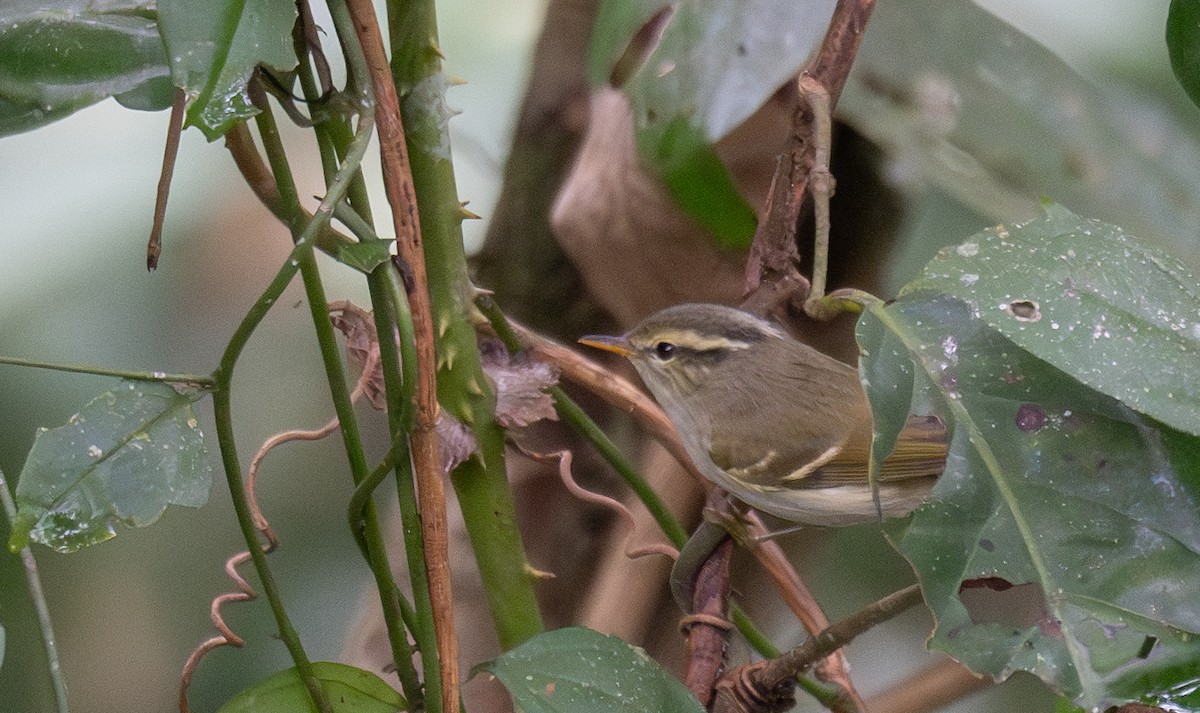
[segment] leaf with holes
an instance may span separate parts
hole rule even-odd
[[[153,524],[169,504],[198,507],[206,502],[212,479],[205,443],[191,405],[200,394],[182,394],[166,384],[125,382],[119,387],[94,399],[60,428],[39,431],[20,476],[16,491],[18,511],[8,546],[16,552],[31,539],[61,552],[68,552],[115,537],[115,522],[137,527]]]
[[[1042,217],[1019,226],[992,228],[938,254],[918,279],[906,285],[901,294],[947,294],[968,304],[984,323],[1030,353],[1064,371],[1085,384],[1179,430],[1200,435],[1200,279],[1180,261],[1132,237],[1119,227],[1078,217],[1059,205],[1048,205]]]
[[[1200,492],[1200,440],[1139,414],[1032,355],[990,327],[969,304],[948,296],[913,292],[889,305],[873,305],[863,316],[859,329],[871,406],[891,421],[908,413],[909,404],[893,395],[886,369],[904,356],[915,366],[913,395],[933,402],[953,433],[945,471],[928,502],[907,522],[891,528],[890,537],[915,568],[938,625],[929,645],[955,657],[977,672],[1003,678],[1018,670],[1030,671],[1086,708],[1145,697],[1189,708],[1200,704],[1195,684],[1200,655]]]
[[[703,709],[682,683],[663,670],[640,649],[631,646],[620,639],[583,628],[576,627],[556,630],[538,635],[493,660],[476,666],[472,673],[486,672],[492,674],[505,685],[518,709],[527,713],[591,713],[595,711],[638,713],[653,711],[664,713],[703,713]]]

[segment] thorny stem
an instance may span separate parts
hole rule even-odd
[[[373,5],[365,0],[346,0],[375,94],[385,190],[392,211],[398,254],[412,271],[414,288],[409,295],[416,349],[417,391],[415,402],[415,422],[410,438],[425,549],[424,563],[430,586],[437,651],[423,651],[423,661],[439,660],[441,669],[438,681],[427,676],[425,682],[430,691],[426,703],[439,702],[438,708],[446,713],[457,713],[459,706],[458,644],[454,626],[446,510],[439,441],[435,426],[438,410],[433,324],[418,210],[398,101]]]
[[[52,624],[48,607],[38,571],[37,564],[30,547],[26,546],[20,552],[30,596],[35,608],[48,662],[48,670],[58,713],[69,713],[69,709],[65,677],[58,655],[57,643]],[[16,507],[2,471],[0,471],[0,503],[10,524],[14,523],[17,514]]]
[[[432,645],[416,634],[419,624],[412,607],[398,587],[392,573],[386,543],[376,506],[369,496],[392,466],[368,473],[352,406],[343,404],[348,411],[352,428],[343,430],[347,452],[351,460],[356,489],[351,506],[351,531],[371,569],[379,594],[387,635],[398,677],[406,697],[413,705],[423,705],[424,695],[422,691],[406,629],[412,630],[419,647]],[[339,161],[350,161],[350,124],[344,116],[337,115],[316,124],[315,129],[327,182],[333,180]],[[362,173],[354,160],[355,169],[346,190],[351,206],[341,200],[335,204],[334,214],[351,215],[376,239],[368,219],[359,215],[358,211],[369,217],[370,209]],[[347,30],[341,34],[343,47],[350,60],[352,73],[365,73],[355,33],[349,30],[349,15],[344,5],[332,2],[330,10],[335,22]],[[310,48],[319,71],[325,65],[306,2],[301,2],[301,26],[298,30],[298,44]],[[302,62],[299,75],[306,98],[315,103],[321,99],[321,90],[314,80],[308,62]],[[393,433],[392,462],[402,454],[407,461],[408,447],[406,434]],[[332,337],[328,315],[317,317],[315,304],[324,305],[324,297],[309,297],[319,332],[328,331]],[[368,83],[363,89],[363,104],[369,108],[373,103],[373,95]],[[389,403],[389,416],[395,408],[406,409],[405,402]],[[336,342],[332,342],[331,353],[323,343],[323,352],[337,355]],[[386,372],[395,365],[381,363],[381,368]],[[342,367],[339,363],[332,367],[340,376]],[[340,382],[338,378],[330,378],[331,387]],[[347,83],[356,84],[354,75]],[[327,371],[332,366],[327,358]],[[339,399],[335,388],[335,402]]]

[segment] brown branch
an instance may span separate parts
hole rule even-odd
[[[714,687],[724,668],[728,629],[732,626],[728,619],[728,603],[731,585],[730,580],[733,540],[727,537],[708,557],[695,574],[695,583],[692,591],[691,614],[683,619],[683,626],[687,634],[687,666],[683,677],[684,683],[706,709],[713,700]],[[728,499],[715,488],[709,493],[707,506],[731,512]]]
[[[726,674],[717,685],[717,695],[712,709],[714,713],[743,713],[786,710],[789,705],[794,677],[871,628],[903,612],[923,601],[919,586],[914,584],[879,600],[827,628],[801,645],[775,658],[741,667]]]
[[[446,508],[440,449],[436,426],[439,408],[436,391],[436,360],[430,301],[415,190],[398,101],[373,4],[368,0],[348,0],[347,5],[368,65],[375,94],[375,107],[385,191],[391,208],[398,255],[412,271],[414,289],[408,295],[413,319],[417,375],[414,429],[410,436],[414,469],[418,486],[418,500],[427,574],[434,613],[434,626],[440,662],[442,710],[446,713],[458,713],[459,701],[458,645],[454,628]]]
[[[810,635],[815,635],[829,626],[829,621],[822,608],[790,562],[780,545],[770,537],[767,529],[756,512],[750,511],[743,516],[749,525],[748,532],[753,541],[745,544],[768,574],[780,592],[785,603],[797,617]],[[837,650],[819,662],[816,667],[820,678],[836,685],[841,689],[846,709],[862,711],[869,710],[853,683],[849,673],[849,665],[842,650]]]
[[[809,282],[798,272],[799,254],[796,244],[796,227],[805,196],[810,188],[810,176],[816,163],[812,104],[809,99],[809,89],[815,81],[827,96],[829,113],[833,113],[859,48],[866,25],[874,8],[875,0],[839,0],[818,53],[797,80],[798,102],[793,114],[792,131],[777,164],[766,206],[766,217],[756,232],[746,267],[747,308],[764,313],[761,302],[771,308],[787,295],[775,285],[792,286],[799,299],[793,302],[801,303],[808,297]],[[766,289],[776,300],[764,299],[752,293]]]
[[[169,191],[178,154],[186,107],[186,95],[183,89],[177,87],[171,109],[161,171],[156,191],[156,201],[151,232],[147,244],[147,270],[152,271],[156,270],[161,251],[161,242]]]

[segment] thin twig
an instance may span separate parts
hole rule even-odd
[[[713,550],[696,572],[690,605],[690,615],[684,619],[687,635],[686,667],[683,678],[685,684],[706,709],[712,701],[715,684],[724,669],[728,630],[733,626],[728,619],[728,607],[731,584],[730,577],[733,548],[733,540],[726,535],[724,541]],[[730,511],[729,500],[714,488],[708,495],[708,507]]]
[[[212,376],[193,374],[170,374],[163,372],[130,371],[83,364],[55,363],[11,357],[0,356],[0,365],[11,365],[66,372],[115,377],[132,381],[167,383],[212,390],[216,382]]]
[[[756,232],[746,269],[746,288],[751,304],[761,301],[752,294],[763,288],[779,294],[774,285],[783,282],[795,287],[798,297],[807,299],[810,283],[798,272],[799,256],[795,240],[796,225],[817,164],[814,118],[810,89],[815,85],[821,87],[828,101],[826,112],[832,116],[861,42],[862,36],[876,0],[839,0],[817,55],[797,80],[798,102],[793,114],[792,129],[776,167],[767,202],[767,215]]]
[[[787,557],[781,546],[769,536],[769,532],[756,512],[748,511],[743,516],[748,524],[747,531],[750,541],[742,544],[748,548],[774,582],[784,601],[801,622],[810,635],[815,635],[830,625],[829,621],[820,605]],[[820,678],[836,685],[843,693],[844,701],[824,701],[836,710],[849,709],[863,711],[867,709],[849,674],[849,665],[842,651],[838,649],[820,662],[816,667]]]
[[[48,607],[38,571],[37,564],[30,547],[26,546],[21,549],[20,553],[30,596],[35,608],[47,658],[47,668],[51,679],[56,706],[58,713],[69,713],[65,676],[58,655],[57,643],[52,624]],[[10,525],[15,521],[17,510],[2,471],[0,471],[0,503]]]
[[[177,88],[169,116],[168,131],[165,144],[163,161],[156,192],[156,201],[151,232],[147,244],[147,270],[152,271],[156,270],[161,251],[161,241],[169,192],[179,148],[186,107],[186,94],[182,88]]]
[[[444,713],[457,713],[459,706],[458,646],[453,621],[453,603],[450,577],[448,535],[442,467],[436,424],[438,408],[436,389],[436,360],[431,308],[416,197],[398,101],[373,4],[367,0],[346,0],[367,62],[376,98],[376,112],[385,189],[391,207],[398,254],[413,271],[414,288],[408,296],[412,313],[417,356],[417,395],[415,401],[415,426],[411,436],[412,452],[424,538],[426,566],[435,616],[434,623],[441,669],[441,702]]]
[[[827,628],[801,645],[773,659],[741,667],[724,675],[717,687],[717,694],[713,709],[714,713],[730,713],[734,711],[779,711],[791,694],[791,681],[814,663],[847,644],[862,633],[920,603],[922,596],[919,586],[914,584],[879,600]]]

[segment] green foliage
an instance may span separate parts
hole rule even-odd
[[[368,273],[391,258],[394,239],[387,240],[375,240],[349,243],[341,247],[336,254],[337,260],[342,263],[363,273]]]
[[[232,126],[258,113],[252,104],[246,87],[259,64],[283,73],[298,66],[291,34],[297,15],[295,4],[287,0],[215,0],[199,3],[188,0],[158,0],[160,32],[167,51],[171,77],[175,85],[184,89],[189,99],[186,123],[201,129],[210,140],[220,137]]]
[[[137,527],[153,524],[169,504],[198,507],[206,502],[211,483],[211,468],[207,459],[207,450],[191,406],[199,394],[183,394],[162,383],[124,382],[121,386],[94,399],[62,427],[39,431],[18,482],[16,496],[19,508],[8,546],[15,552],[31,539],[65,553],[115,537],[115,522]]]
[[[150,5],[134,6],[77,0],[50,3],[27,0],[11,0],[0,5],[0,137],[43,126],[112,95],[129,108],[156,110],[170,106],[173,89],[169,81],[165,57]]]
[[[355,667],[333,662],[312,662],[314,675],[326,692],[335,713],[393,713],[407,708],[407,704],[400,695],[375,674]],[[263,679],[234,696],[217,713],[291,713],[314,710],[306,688],[300,675],[294,667]]]
[[[876,417],[888,436],[913,407],[938,411],[953,433],[947,465],[930,502],[890,535],[915,568],[938,624],[931,643],[981,673],[1003,678],[1018,670],[1031,671],[1085,708],[1139,698],[1195,707],[1194,672],[1200,659],[1200,607],[1192,593],[1200,586],[1200,439],[1153,419],[1173,417],[1177,426],[1195,430],[1187,411],[1173,408],[1195,374],[1178,360],[1195,359],[1190,347],[1180,350],[1175,310],[1190,296],[1183,267],[1112,228],[1050,207],[1045,218],[1017,229],[988,231],[940,254],[894,303],[873,305],[861,320],[862,371]],[[980,592],[991,594],[1003,611],[1028,603],[1026,613],[997,618],[979,612]],[[1112,348],[1111,341],[1124,342],[1135,326],[1137,350]],[[1153,387],[1141,375],[1143,363],[1155,370]],[[917,367],[915,386],[909,387],[908,359]],[[890,450],[889,439],[881,436],[877,449]]]
[[[589,51],[588,74],[593,87],[607,84],[615,66],[646,56],[630,73],[622,85],[633,107],[636,142],[641,158],[664,179],[665,185],[682,208],[708,230],[723,247],[748,248],[755,226],[753,211],[739,194],[712,146],[747,118],[803,66],[826,27],[834,3],[828,1],[796,3],[782,0],[756,4],[752,13],[737,4],[698,0],[676,4],[673,10],[662,15],[663,3],[640,0],[610,0],[601,6]],[[653,31],[637,32],[649,21],[661,24],[656,42]]]
[[[703,709],[682,684],[639,649],[616,637],[604,635],[589,629],[576,627],[556,630],[537,635],[518,647],[490,661],[475,667],[473,673],[485,672],[493,675],[503,683],[512,696],[517,709],[529,713],[591,713],[595,711],[638,713],[653,711],[664,713],[701,713]]]
[[[1200,106],[1200,3],[1195,0],[1171,0],[1166,26],[1166,41],[1171,67],[1177,79],[1193,102]]]
[[[1014,228],[991,229],[939,254],[920,277],[906,286],[902,294],[939,293],[956,297],[966,303],[984,323],[1030,353],[1135,410],[1188,433],[1200,434],[1200,280],[1179,260],[1141,242],[1115,226],[1075,216],[1061,206],[1050,205],[1042,218]]]
[[[878,2],[838,108],[838,115],[885,152],[914,200],[944,196],[980,215],[978,225],[1033,219],[1041,214],[1040,196],[1048,195],[1078,213],[1117,224],[1145,240],[1170,245],[1192,235],[1200,221],[1200,147],[1193,129],[1153,103],[1083,77],[1045,46],[972,2],[908,0],[902,3]],[[915,274],[934,251],[962,236],[961,232],[945,234],[944,226],[959,231],[961,223],[948,223],[945,203],[925,203],[910,201],[912,215],[936,210],[947,223],[915,233],[899,258],[903,263],[894,289]]]

